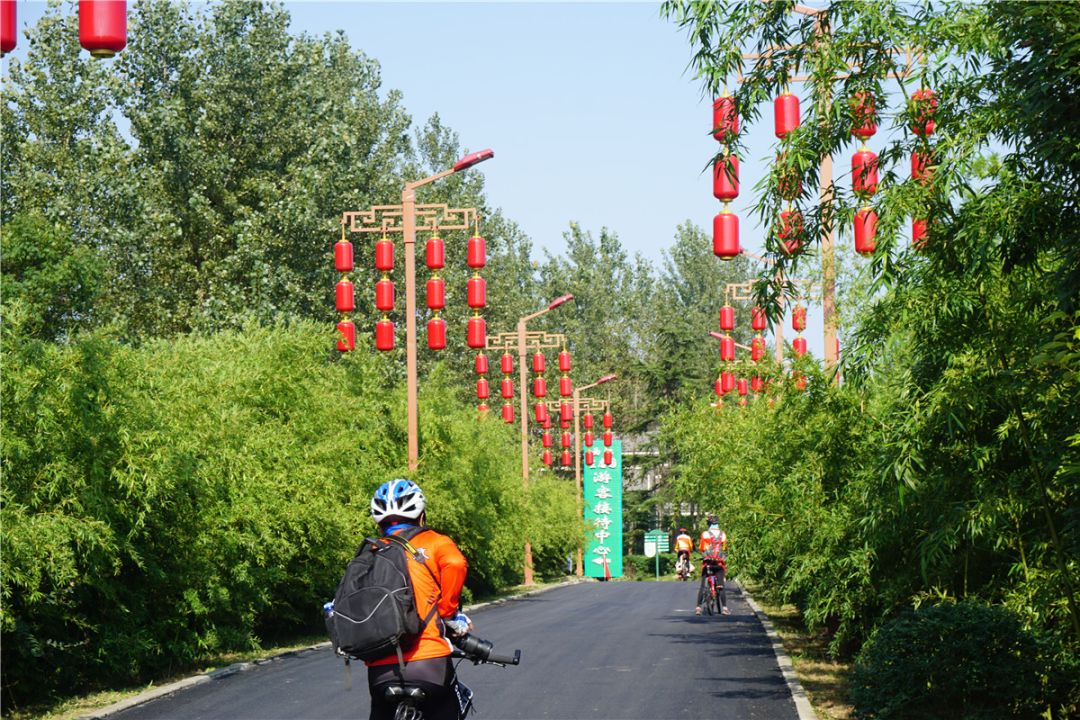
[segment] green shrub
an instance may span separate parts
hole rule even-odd
[[[1041,717],[1049,702],[1043,687],[1049,673],[1037,638],[1023,629],[1017,615],[1001,607],[966,602],[931,606],[907,612],[880,627],[862,649],[854,667],[851,695],[857,718],[878,720],[947,718],[958,720]]]
[[[652,578],[656,576],[657,561],[655,557],[648,557],[644,555],[628,555],[623,557],[624,573],[628,579],[641,579]],[[659,572],[661,577],[674,574],[677,557],[675,553],[660,553]]]

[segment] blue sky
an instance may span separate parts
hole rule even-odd
[[[672,243],[677,224],[689,220],[711,232],[711,219],[721,206],[711,195],[711,176],[701,171],[717,148],[711,136],[711,98],[704,98],[687,65],[692,52],[682,31],[659,16],[659,3],[373,2],[304,0],[286,3],[296,32],[320,33],[343,29],[353,46],[381,62],[384,90],[398,89],[417,126],[436,111],[468,150],[493,147],[497,157],[475,169],[485,174],[488,197],[531,236],[536,257],[564,250],[563,234],[573,221],[596,234],[604,226],[615,232],[629,252],[639,252],[659,267],[663,249]],[[752,187],[763,174],[773,153],[772,112],[768,108],[760,121],[742,131],[749,134],[750,152],[741,159],[741,197],[731,205],[741,218],[741,243],[750,251],[760,251],[762,234],[748,214]],[[18,1],[19,28],[33,24],[46,8],[42,0]],[[811,309],[807,334],[812,353],[821,357],[820,313]],[[22,32],[15,55],[25,54],[26,44]],[[847,160],[837,158],[838,174]]]

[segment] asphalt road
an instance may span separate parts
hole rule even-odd
[[[462,662],[458,674],[475,693],[477,720],[606,718],[639,719],[690,718],[716,720],[743,718],[786,720],[798,717],[765,631],[736,589],[729,583],[730,616],[694,617],[693,608],[697,583],[644,583],[618,582],[573,585],[477,610],[472,616],[476,635],[494,642],[496,652],[510,655],[515,647],[523,650],[519,667],[475,666]],[[311,720],[367,717],[369,706],[364,668],[353,668],[351,690],[346,690],[344,665],[327,648],[281,658],[211,682],[204,683],[110,716],[110,720],[162,719]]]

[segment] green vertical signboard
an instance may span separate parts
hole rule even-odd
[[[584,470],[583,488],[586,529],[584,560],[584,576],[596,578],[621,577],[623,573],[622,564],[622,463],[621,440],[613,440],[611,448],[612,454],[612,464],[603,463],[604,450],[608,449],[601,445],[593,445],[594,464],[590,466],[583,464]]]

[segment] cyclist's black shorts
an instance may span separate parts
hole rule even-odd
[[[406,664],[404,679],[407,685],[419,687],[425,691],[426,699],[420,708],[426,720],[457,720],[460,714],[458,701],[451,688],[455,678],[451,658],[447,657],[410,661]],[[392,720],[396,707],[382,698],[386,685],[400,683],[400,667],[396,664],[368,667],[369,688],[371,693],[371,708],[369,720]]]
[[[724,569],[723,565],[717,562],[706,560],[708,559],[702,559],[702,570],[703,576],[714,575],[724,575]]]

